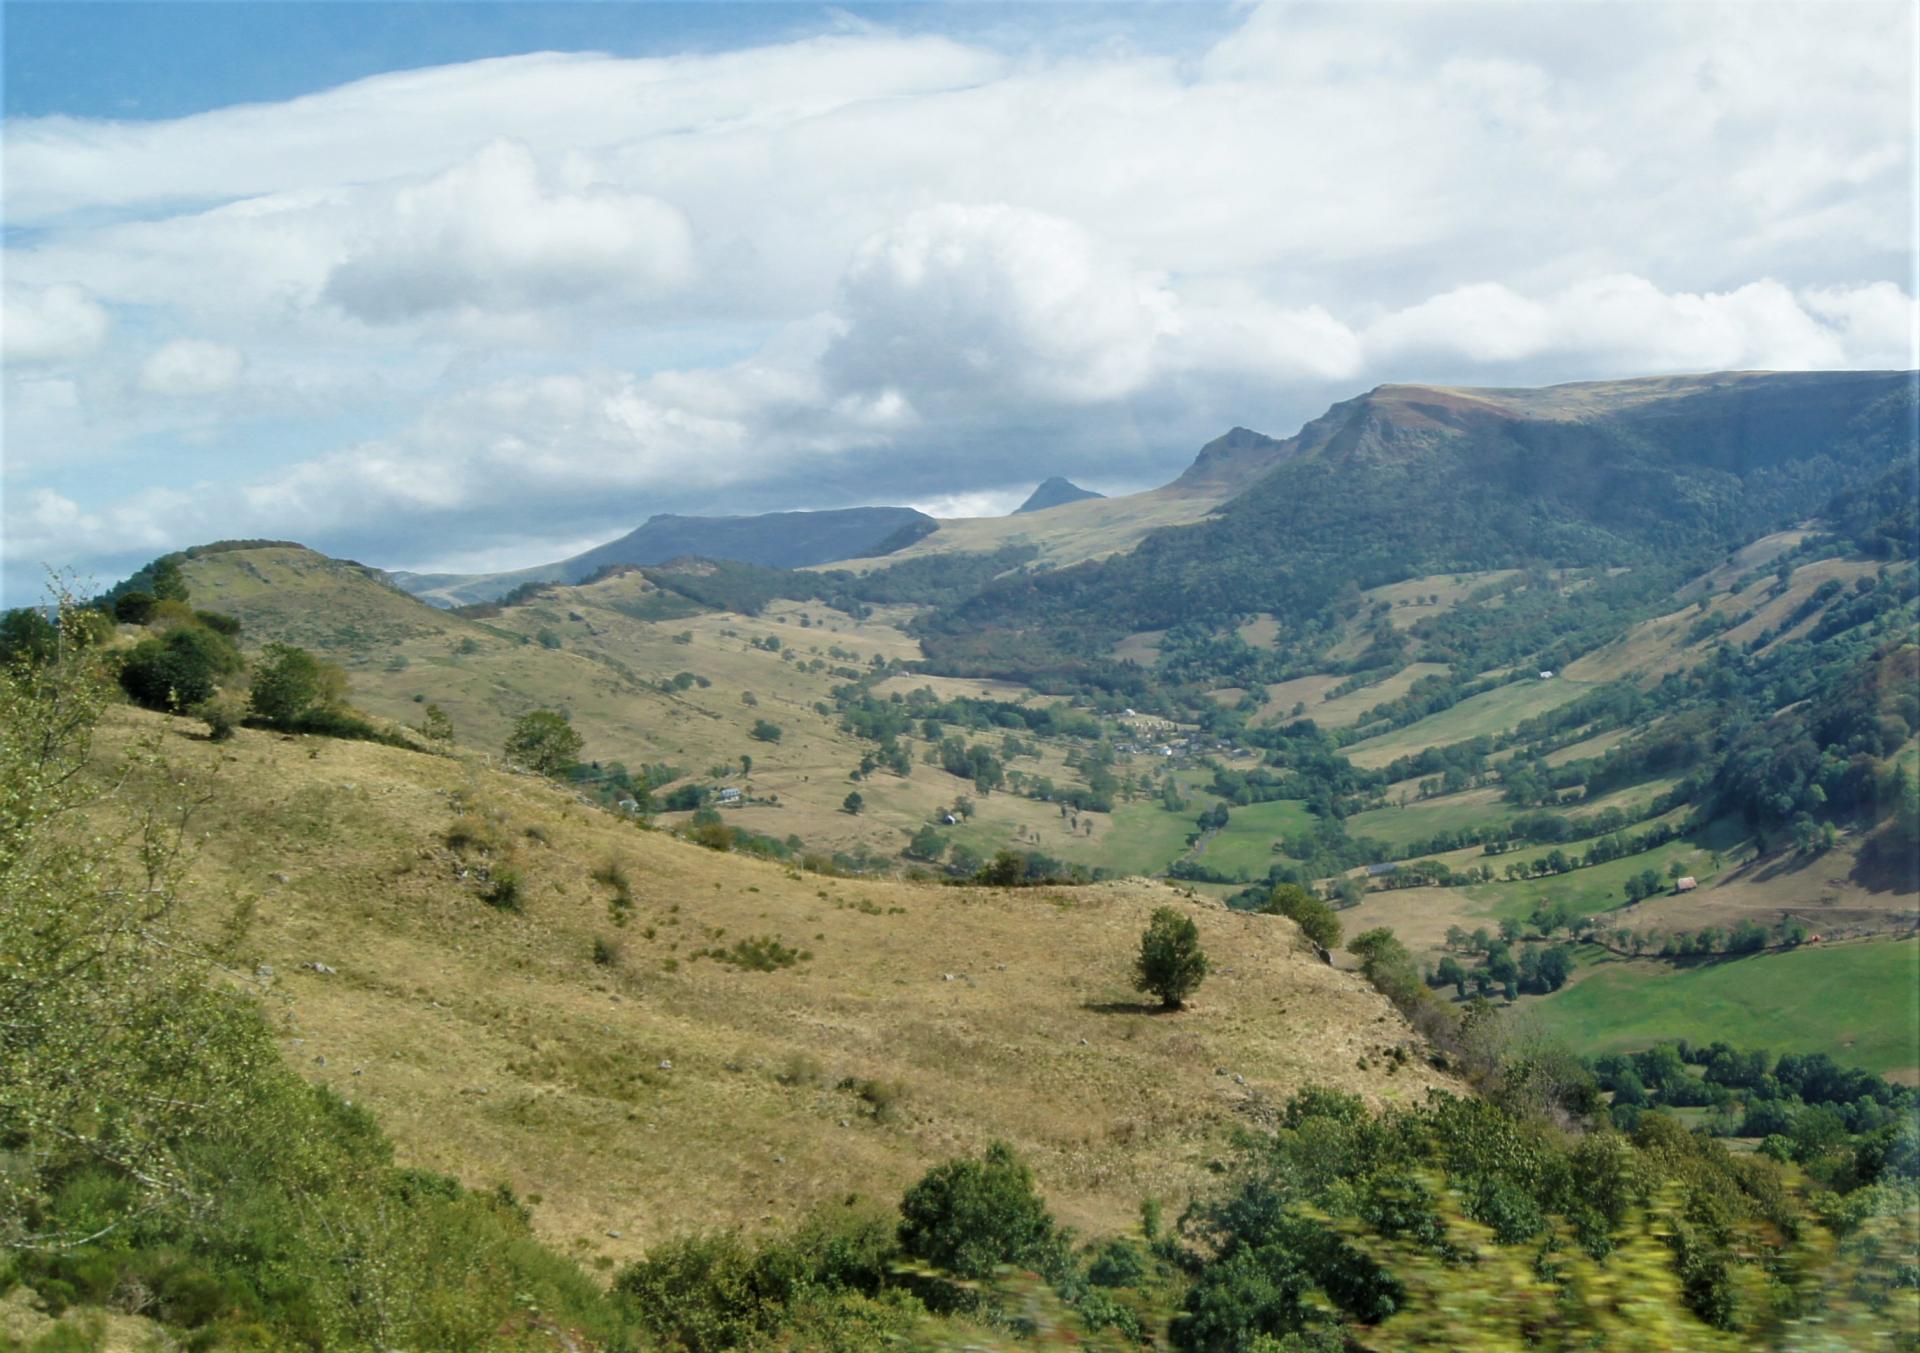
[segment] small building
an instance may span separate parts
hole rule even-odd
[[[741,790],[735,787],[722,787],[717,791],[716,798],[717,802],[724,805],[740,804],[742,797]]]
[[[1683,893],[1695,890],[1698,886],[1697,879],[1692,876],[1684,876],[1677,879],[1675,886],[1676,893]]]
[[[1554,671],[1550,670],[1542,670],[1538,673],[1539,679],[1548,680],[1554,677]]]

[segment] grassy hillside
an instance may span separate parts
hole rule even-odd
[[[1813,373],[1627,382],[1530,392],[1384,387],[1330,409],[1274,454],[1271,468],[1203,525],[1156,532],[1122,558],[1029,581],[1005,581],[946,609],[927,629],[928,652],[949,671],[1107,681],[1100,658],[1130,632],[1204,624],[1220,632],[1255,612],[1270,612],[1302,639],[1265,657],[1210,654],[1214,685],[1253,686],[1287,678],[1286,666],[1323,652],[1327,621],[1348,607],[1349,593],[1424,575],[1536,567],[1599,570],[1582,605],[1615,611],[1626,598],[1661,586],[1663,566],[1712,558],[1819,512],[1836,494],[1874,484],[1903,460],[1912,395],[1901,373]],[[1521,614],[1499,642],[1473,635],[1474,672],[1494,666],[1493,652],[1524,642],[1516,658],[1538,661],[1567,627],[1545,630],[1531,643]],[[1637,571],[1627,584],[1598,582],[1620,567]]]
[[[1783,1051],[1825,1050],[1841,1062],[1908,1083],[1920,1083],[1920,1008],[1913,997],[1920,986],[1920,939],[1811,946],[1788,953],[1728,958],[1681,970],[1605,957],[1560,994],[1529,1006],[1526,1014],[1546,1032],[1596,1052],[1643,1048],[1659,1040],[1685,1038],[1706,1042],[1733,1037],[1740,1045]]]
[[[112,716],[103,771],[120,741],[160,724],[199,807],[190,883],[196,925],[211,930],[239,907],[250,922],[234,968],[267,1001],[289,1060],[305,1075],[372,1109],[395,1139],[402,1159],[485,1186],[504,1181],[533,1204],[536,1230],[587,1259],[623,1259],[668,1236],[718,1223],[771,1228],[848,1189],[889,1197],[932,1162],[1004,1137],[1030,1159],[1061,1216],[1093,1232],[1125,1230],[1144,1196],[1183,1197],[1236,1126],[1256,1124],[1293,1089],[1309,1082],[1349,1087],[1373,1102],[1408,1102],[1443,1081],[1416,1061],[1389,1073],[1383,1053],[1412,1035],[1359,978],[1321,966],[1287,920],[1238,914],[1151,883],[998,892],[812,876],[639,830],[534,779],[393,748],[246,732],[219,748],[202,743],[193,724],[127,711]],[[1164,904],[1194,915],[1217,970],[1183,1014],[1154,1014],[1129,987],[1127,965],[1149,911]],[[769,937],[805,957],[764,972],[706,953]],[[508,871],[518,879],[514,911],[484,897]],[[132,794],[178,796],[180,787],[135,781]]]

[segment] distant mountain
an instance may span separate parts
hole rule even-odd
[[[556,563],[495,574],[469,575],[396,572],[389,576],[397,586],[439,605],[461,605],[495,600],[528,582],[578,583],[613,565],[654,565],[689,556],[791,569],[889,553],[937,528],[934,519],[913,509],[901,507],[862,507],[849,509],[771,513],[753,516],[705,517],[658,514],[627,535]]]
[[[1911,460],[1912,372],[1737,373],[1585,383],[1527,390],[1388,385],[1336,405],[1283,442],[1238,428],[1207,446],[1178,485],[1253,478],[1205,523],[1150,534],[1135,550],[1096,564],[997,583],[924,622],[923,645],[939,671],[1080,680],[1100,669],[1122,636],[1266,613],[1301,635],[1324,633],[1347,593],[1425,574],[1521,568],[1625,569],[1652,589],[1654,573],[1706,562],[1760,535],[1854,503],[1876,539],[1897,540],[1901,467]]]
[[[1014,510],[1014,515],[1036,512],[1078,501],[1103,498],[1105,495],[1078,486],[1063,477],[1054,476],[1039,485],[1023,504]]]

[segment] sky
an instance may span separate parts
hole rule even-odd
[[[1716,369],[1912,368],[1916,358],[1915,10],[1905,3],[969,4],[82,3],[4,3],[4,121],[0,123],[0,590],[9,606],[41,595],[49,567],[104,586],[162,552],[225,537],[292,539],[380,567],[477,572],[549,561],[625,532],[656,512],[732,513],[888,502],[948,515],[1006,512],[1050,474],[1114,493],[1165,483],[1230,426],[1287,436],[1329,404],[1384,382],[1514,385]]]

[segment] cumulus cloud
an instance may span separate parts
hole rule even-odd
[[[1664,292],[1644,278],[1621,275],[1586,280],[1540,299],[1523,296],[1496,282],[1465,285],[1382,317],[1365,330],[1364,345],[1373,364],[1386,367],[1403,360],[1438,357],[1467,363],[1508,364],[1543,358],[1585,360],[1601,375],[1633,371],[1699,371],[1719,369],[1820,369],[1874,365],[1913,366],[1914,300],[1892,284],[1814,289],[1799,296],[1770,278],[1718,293]]]
[[[381,324],[446,310],[514,311],[646,298],[688,283],[694,273],[691,228],[677,208],[656,198],[593,184],[578,191],[549,190],[542,184],[535,158],[524,144],[502,140],[488,145],[477,156],[419,185],[400,188],[370,213],[374,219],[327,278],[325,296],[359,319]]]
[[[898,392],[917,406],[998,394],[1036,401],[1081,404],[1126,397],[1151,375],[1156,340],[1167,327],[1174,300],[1164,288],[1128,268],[1084,229],[1059,218],[1005,205],[942,205],[915,212],[861,247],[841,283],[837,309],[846,329],[826,353],[825,368],[836,385],[853,391]]]
[[[398,563],[518,530],[569,542],[656,510],[737,510],[864,501],[967,502],[1055,472],[1112,485],[1170,478],[1200,442],[1235,422],[1281,433],[1361,386],[1391,379],[1510,384],[1679,370],[1914,364],[1911,8],[1686,4],[1593,8],[1572,4],[1521,7],[1284,5],[1191,10],[1215,35],[1176,55],[1152,41],[1078,42],[1071,6],[1045,41],[909,36],[859,24],[756,47],[633,59],[586,53],[526,54],[380,76],[298,98],[148,123],[9,120],[7,291],[8,556],[67,531],[78,553],[114,536],[292,535]],[[103,469],[87,488],[53,476],[72,457]],[[197,477],[230,488],[161,494]]]
[[[8,363],[36,363],[72,361],[89,356],[100,349],[106,340],[110,326],[109,314],[83,288],[66,282],[37,287],[9,282],[4,291],[4,308],[0,312],[0,353]]]
[[[197,339],[174,339],[155,350],[140,366],[138,388],[145,393],[167,398],[206,397],[225,393],[238,386],[245,369],[245,358],[239,350],[227,345]]]

